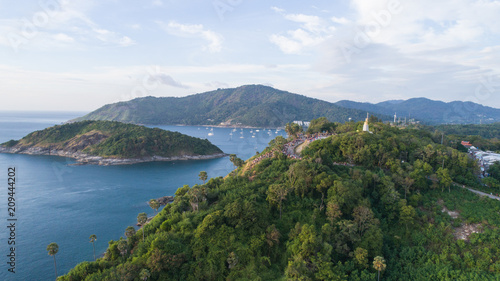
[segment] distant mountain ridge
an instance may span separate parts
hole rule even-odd
[[[141,124],[157,125],[161,124],[168,125],[219,125],[223,124],[232,125],[262,127],[280,127],[295,120],[308,121],[321,117],[327,117],[330,121],[339,122],[345,122],[349,120],[360,121],[366,118],[366,111],[341,107],[332,103],[275,89],[271,87],[259,85],[247,85],[236,88],[222,89],[178,98],[174,97],[147,97],[106,105],[80,118],[75,119],[76,121],[87,120],[102,120],[126,122]],[[390,120],[390,116],[377,116],[384,120]]]
[[[406,100],[396,100],[386,101],[374,104],[343,100],[334,104],[347,108],[356,109],[373,112],[378,114],[391,115],[395,114],[399,117],[405,118],[414,118],[430,124],[467,124],[494,123],[500,121],[500,109],[485,106],[471,102],[454,101],[446,103],[446,102],[432,100],[425,98],[414,98]]]
[[[288,92],[261,85],[246,85],[235,88],[221,89],[192,95],[184,97],[143,97],[124,102],[120,102],[106,105],[84,116],[71,121],[96,120],[118,121],[137,124],[160,125],[223,125],[265,127],[280,127],[295,120],[308,121],[321,117],[327,117],[331,122],[361,121],[365,119],[367,112],[385,121],[393,120],[394,113],[399,117],[408,119],[413,118],[427,124],[472,124],[500,122],[500,110],[470,102],[462,102],[458,101],[446,103],[425,98],[414,98],[406,100],[390,100],[374,104],[350,101],[346,100],[333,103]]]

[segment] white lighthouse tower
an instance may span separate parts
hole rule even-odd
[[[369,118],[369,113],[367,113],[367,117],[364,124],[363,129],[364,132],[369,132],[369,126],[368,122]]]

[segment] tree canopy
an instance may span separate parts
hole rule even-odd
[[[374,134],[358,132],[362,122],[350,122],[334,127],[335,135],[311,143],[302,153],[302,159],[292,159],[281,153],[272,154],[255,164],[236,171],[233,176],[212,178],[203,185],[183,186],[177,190],[174,202],[168,205],[140,231],[129,238],[128,248],[119,241],[110,241],[105,257],[97,261],[79,264],[59,280],[131,280],[144,277],[141,272],[150,272],[149,280],[374,280],[380,272],[382,280],[494,280],[500,278],[500,242],[498,238],[500,202],[478,196],[454,184],[479,185],[476,163],[464,153],[434,140],[432,133],[426,130],[396,128],[380,123],[371,124]],[[261,154],[266,154],[282,146],[282,140],[274,140]]]

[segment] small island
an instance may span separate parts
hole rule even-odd
[[[0,145],[0,153],[10,153],[40,155],[53,155],[74,158],[81,164],[114,165],[127,164],[156,161],[189,160],[221,158],[227,155],[209,141],[189,136],[176,132],[113,121],[83,121],[54,126],[43,130],[32,132],[20,140],[11,140]]]

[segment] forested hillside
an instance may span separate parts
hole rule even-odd
[[[362,122],[325,126],[335,135],[311,143],[302,153],[302,159],[290,159],[282,151],[287,140],[279,137],[272,141],[267,149],[242,165],[226,177],[210,179],[206,184],[182,187],[177,190],[174,202],[166,206],[152,221],[136,232],[127,231],[128,238],[110,242],[106,254],[95,262],[83,262],[58,280],[223,280],[376,280],[378,273],[381,280],[496,280],[500,278],[500,242],[498,238],[500,202],[479,197],[452,183],[477,184],[477,167],[466,154],[434,142],[431,133],[425,130],[399,129],[380,123],[370,124],[373,134],[360,131]]]
[[[224,122],[235,125],[262,127],[279,127],[295,120],[307,121],[324,116],[332,121],[343,122],[347,121],[351,118],[357,121],[366,119],[366,111],[344,108],[328,102],[282,91],[267,86],[257,85],[249,85],[236,88],[226,89],[220,89],[213,91],[180,98],[168,97],[157,98],[153,97],[138,98],[130,101],[106,105],[76,120],[108,120],[152,125],[161,124],[204,125],[218,125]],[[378,115],[385,120],[389,120],[388,116]]]
[[[480,124],[458,125],[442,125],[436,126],[437,129],[444,132],[446,134],[458,135],[465,136],[473,135],[478,136],[489,139],[494,139],[492,138],[500,139],[500,123],[494,123],[492,124],[486,124],[478,125]]]
[[[490,150],[500,152],[500,123],[495,123],[491,124],[484,124],[480,125],[476,124],[462,125],[440,125],[435,127],[434,129],[440,132],[445,134],[445,138],[450,141],[458,144],[462,141],[469,141],[473,145],[483,150]]]

